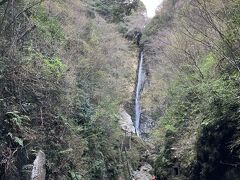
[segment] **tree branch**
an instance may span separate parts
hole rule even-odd
[[[8,23],[10,24],[5,28],[5,31],[11,26],[20,15],[29,10],[35,6],[42,3],[44,0],[41,0],[37,2],[26,8],[15,16],[12,22]]]
[[[7,11],[9,7],[10,1],[8,1],[8,3],[5,9],[4,14],[1,21],[0,34],[3,32],[1,31],[5,28],[1,28],[3,27],[4,20],[6,16]]]

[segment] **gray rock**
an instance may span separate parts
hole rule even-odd
[[[150,133],[153,128],[155,124],[154,125],[154,120],[150,117],[147,115],[143,113],[141,114],[140,125],[140,131],[142,136],[143,134],[143,136]]]
[[[35,160],[34,159],[33,167],[32,171],[31,180],[45,180],[46,172],[45,165],[46,161],[46,157],[44,152],[43,151],[39,151]]]
[[[152,180],[152,176],[153,177],[150,173],[151,169],[152,171],[152,167],[151,165],[146,163],[145,165],[141,167],[139,171],[134,171],[133,174],[133,179],[136,180]]]
[[[119,112],[120,117],[119,120],[119,124],[122,130],[128,133],[128,134],[135,133],[135,130],[131,117],[126,111],[123,107],[120,107]]]

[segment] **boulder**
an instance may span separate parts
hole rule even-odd
[[[129,115],[123,107],[120,107],[119,112],[120,117],[119,120],[119,124],[122,130],[128,134],[135,133],[135,128],[133,124],[133,122],[130,115]]]
[[[150,171],[152,171],[152,166],[150,164],[146,163],[145,162],[145,166],[144,164],[140,169],[141,170],[135,171],[133,173],[133,179],[136,180],[152,180],[153,176],[153,175],[150,174]]]

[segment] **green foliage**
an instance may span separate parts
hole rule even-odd
[[[225,18],[226,18],[227,23],[228,27],[227,30],[227,34],[228,38],[231,43],[236,43],[239,39],[239,33],[238,29],[240,26],[240,8],[240,2],[237,0],[233,0],[235,1],[232,1],[228,7],[227,7],[229,12]]]
[[[54,78],[57,80],[61,80],[61,79],[64,75],[64,73],[66,69],[66,65],[64,64],[63,63],[61,59],[57,57],[50,58],[46,56],[45,57],[42,53],[38,52],[31,47],[33,46],[29,46],[28,50],[28,54],[26,58],[26,63],[32,65],[30,64],[36,62],[40,63],[40,65],[41,71],[38,73],[43,73],[45,77]]]
[[[230,102],[235,102],[237,93],[237,87],[231,80],[227,80],[227,75],[217,79],[211,79],[203,81],[199,83],[191,83],[180,81],[172,88],[170,105],[167,110],[164,116],[159,121],[164,125],[166,130],[170,130],[174,132],[175,128],[180,128],[190,121],[195,120],[193,121],[200,120],[199,117],[201,117],[203,121],[210,121],[215,120],[219,113],[224,114],[228,110]],[[206,64],[203,65],[207,66]]]
[[[53,76],[57,78],[58,79],[62,77],[66,66],[63,64],[61,59],[57,58],[52,58],[54,59],[45,59],[43,60],[45,68],[43,69],[46,70],[46,74],[52,75]]]
[[[25,166],[33,163],[33,153],[40,149],[45,152],[47,161],[48,179],[116,179],[124,170],[120,161],[119,147],[121,143],[121,131],[118,124],[118,114],[119,106],[131,96],[131,89],[134,83],[135,70],[134,65],[136,61],[134,53],[129,49],[129,45],[116,30],[116,26],[107,22],[101,18],[93,19],[98,16],[89,10],[90,5],[84,6],[82,1],[74,0],[70,3],[66,1],[45,1],[32,7],[30,5],[36,1],[23,0],[23,2],[9,3],[9,7],[0,7],[0,14],[5,26],[0,28],[2,33],[8,24],[14,24],[7,31],[0,35],[1,56],[0,69],[0,118],[5,120],[0,122],[1,127],[0,132],[0,161],[5,163],[0,164],[0,178],[16,179],[14,173],[21,176],[22,170]],[[110,21],[115,22],[124,21],[124,17],[130,15],[136,6],[136,0],[131,4],[124,4],[125,1],[103,1],[112,5],[104,8],[104,4],[100,4],[99,9],[103,8],[103,12],[107,12]],[[135,151],[131,152],[134,165],[136,168],[141,157],[139,152],[136,156]],[[3,17],[6,9],[7,18]]]
[[[38,29],[42,34],[48,38],[49,38],[54,41],[54,40],[59,41],[63,41],[64,39],[64,34],[62,28],[59,23],[55,18],[51,17],[49,17],[48,12],[47,14],[46,9],[40,6],[41,7],[36,8],[32,17],[32,18],[34,22],[37,26]]]
[[[7,112],[6,115],[8,118],[9,116],[8,121],[9,121],[20,128],[23,126],[28,124],[30,120],[28,116],[23,115],[19,115],[19,112],[18,111],[15,111],[11,112]]]
[[[95,5],[97,9],[98,12],[102,15],[108,20],[112,22],[118,23],[125,20],[123,18],[131,14],[133,10],[136,10],[138,6],[139,0],[134,0],[133,2],[129,3],[123,0],[118,1],[108,0],[97,0],[95,3]]]
[[[207,57],[203,58],[202,64],[201,64],[200,68],[203,74],[203,75],[208,77],[213,71],[214,73],[214,67],[217,63],[217,59],[214,55],[213,53],[210,53]]]
[[[71,179],[72,180],[82,180],[83,179],[81,175],[78,173],[73,171],[69,171],[69,172]]]
[[[12,142],[13,144],[13,148],[18,147],[24,147],[24,139],[28,139],[27,138],[29,131],[28,127],[30,122],[30,120],[28,116],[22,115],[18,111],[15,111],[11,112],[7,112],[6,114],[6,118],[2,124],[2,136],[0,139],[0,140],[9,139],[10,136],[10,141],[8,142],[11,147]]]
[[[229,130],[224,134],[223,130],[219,131],[219,127],[223,124],[230,129],[232,128],[231,123],[237,124],[239,117],[237,113],[240,105],[238,101],[238,91],[239,85],[235,76],[230,76],[228,74],[217,77],[206,79],[200,82],[198,81],[193,82],[183,81],[180,79],[175,83],[170,92],[170,101],[164,115],[160,120],[160,126],[153,135],[156,136],[162,140],[161,142],[164,148],[164,151],[159,153],[160,154],[156,162],[157,169],[159,174],[167,176],[168,174],[167,168],[172,165],[174,161],[170,152],[171,144],[177,143],[178,141],[185,141],[183,137],[179,139],[179,134],[185,134],[188,138],[188,133],[184,131],[189,131],[190,135],[199,131],[199,138],[203,138],[202,141],[206,141],[209,139],[214,139],[218,142],[219,137],[224,139],[221,141],[226,141],[225,137],[228,136]],[[181,155],[181,162],[190,165],[196,161],[196,153],[188,151]],[[209,69],[215,62],[211,55],[203,64],[203,68],[205,73],[209,71]],[[202,145],[202,142],[198,146],[202,151],[221,152],[221,149],[212,150],[215,148],[224,148],[208,144],[205,148],[201,149]],[[214,162],[207,162],[207,166],[212,163],[211,167],[214,167]],[[213,136],[210,135],[214,128],[216,131]],[[205,149],[209,147],[209,151]],[[211,143],[214,141],[209,140]],[[173,140],[175,136],[176,140]],[[219,159],[221,156],[219,153]]]
[[[13,135],[10,131],[7,135],[11,137],[12,141],[13,139],[14,141],[15,142],[19,145],[23,147],[23,139],[20,138],[15,136],[14,138]]]
[[[160,30],[167,27],[168,26],[169,26],[173,17],[172,13],[170,12],[166,13],[164,13],[156,16],[154,17],[153,17],[152,21],[148,24],[144,30],[144,36],[150,36],[157,33]]]
[[[83,91],[79,90],[79,93],[76,98],[75,96],[74,105],[74,111],[77,113],[73,116],[75,120],[79,125],[86,123],[90,123],[89,122],[91,118],[94,113],[94,108],[92,103],[91,105],[90,99],[88,94]]]
[[[106,100],[101,102],[96,108],[95,106],[95,113],[91,116],[91,120],[83,125],[85,126],[83,134],[85,139],[87,139],[88,143],[88,147],[87,156],[89,167],[90,167],[89,172],[93,179],[99,179],[106,178],[107,175],[110,178],[115,178],[118,173],[117,165],[119,156],[118,153],[118,149],[114,149],[119,145],[119,134],[117,127],[118,127],[117,120],[117,107],[114,101],[109,102],[107,98]],[[89,156],[91,157],[89,160]]]
[[[22,139],[18,137],[14,137],[14,141],[19,144],[19,145],[23,147],[23,139]]]
[[[166,157],[166,153],[163,148],[162,148],[159,153],[157,158],[155,162],[155,170],[156,174],[159,174],[161,178],[162,177],[166,177],[168,174],[167,170],[166,169],[171,166],[171,164],[170,160]]]

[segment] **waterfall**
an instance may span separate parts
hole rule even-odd
[[[135,91],[135,126],[136,132],[139,137],[140,133],[140,126],[141,106],[140,102],[141,94],[143,87],[145,78],[145,74],[143,69],[143,65],[144,55],[143,51],[141,51],[139,59],[138,67],[137,82],[136,88]]]

